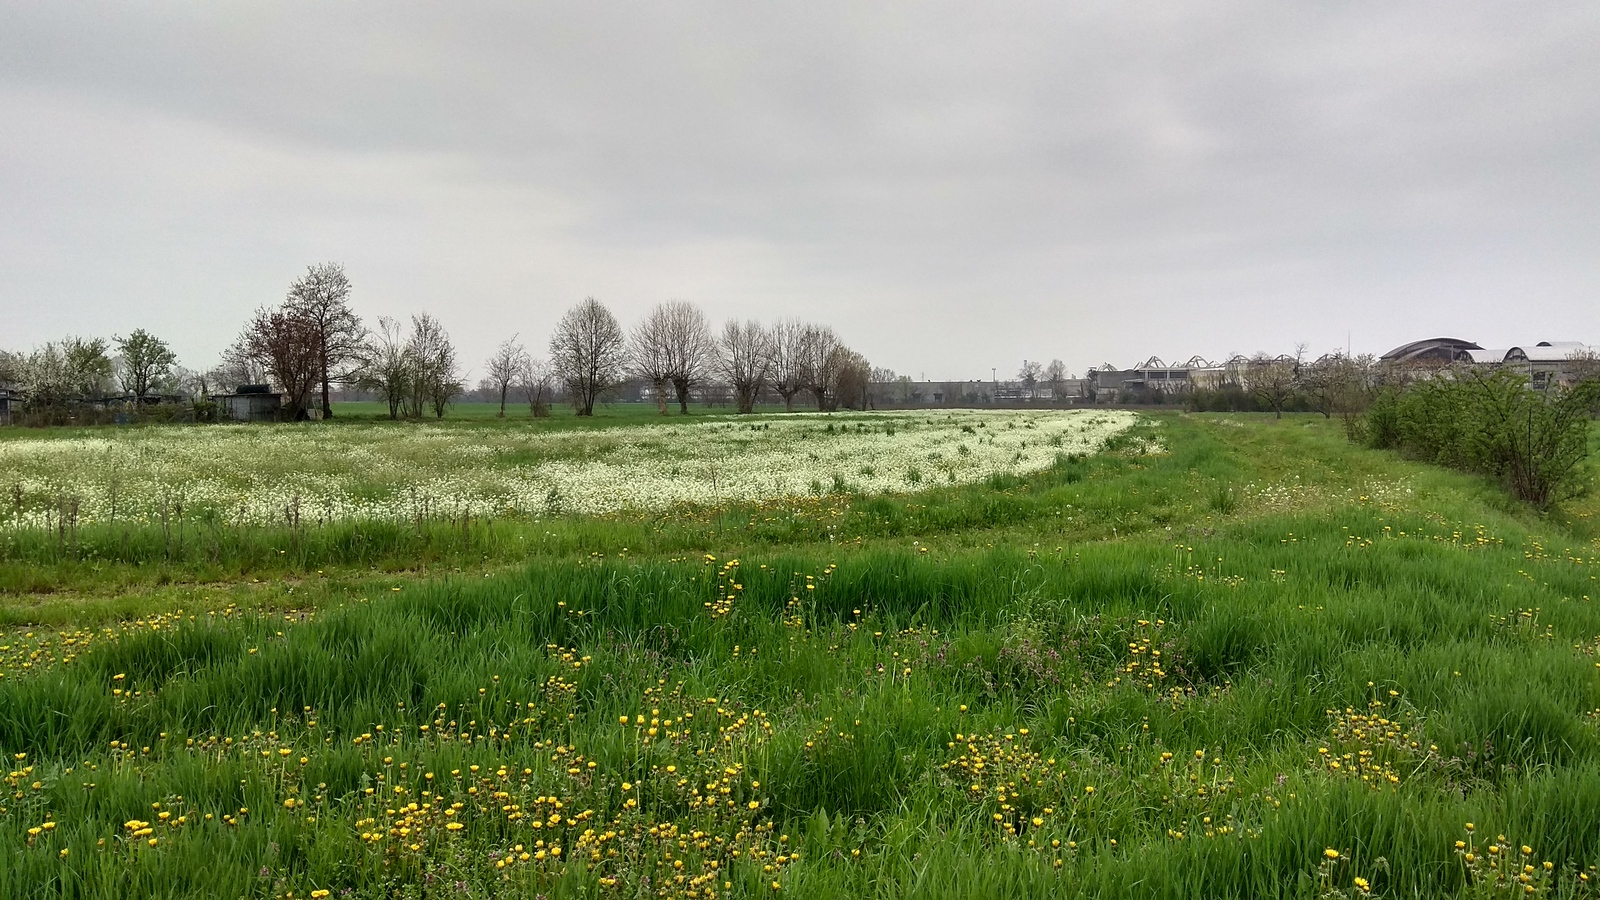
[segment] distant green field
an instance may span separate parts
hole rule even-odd
[[[1495,484],[1352,446],[1323,418],[1162,414],[1110,437],[1098,452],[1054,454],[1038,468],[997,469],[971,481],[924,479],[869,491],[864,473],[798,495],[585,514],[467,515],[441,508],[412,518],[248,523],[160,516],[64,527],[58,517],[0,530],[0,742],[11,766],[0,806],[0,897],[1122,897],[1593,896],[1600,854],[1600,505],[1594,493],[1544,516],[1514,505]],[[394,427],[395,440],[470,446],[448,422]],[[906,436],[886,417],[851,425],[849,448]],[[283,435],[338,441],[341,421],[261,428],[264,441]],[[7,435],[10,441],[139,439],[129,429]],[[994,415],[952,438],[976,454],[1005,420]],[[658,420],[652,407],[596,417],[624,432]],[[816,440],[845,438],[842,417],[796,441],[795,466]],[[488,440],[518,442],[551,427],[520,420]],[[215,440],[199,428],[159,434],[160,441]]]

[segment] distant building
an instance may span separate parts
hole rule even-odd
[[[879,408],[953,407],[974,407],[994,404],[1056,406],[1070,405],[1079,402],[1083,396],[1084,379],[1066,378],[1054,383],[1041,379],[1031,387],[1018,380],[919,381],[908,378],[900,378],[893,381],[877,381],[868,385],[871,405]]]
[[[1531,386],[1536,389],[1543,389],[1555,385],[1565,385],[1577,380],[1579,366],[1574,364],[1594,354],[1595,350],[1579,342],[1551,342],[1545,341],[1529,346],[1513,347],[1506,351],[1499,365],[1528,376]]]
[[[919,381],[904,377],[893,381],[872,382],[869,386],[869,398],[874,406],[887,407],[948,406],[968,406],[993,402],[997,383],[986,381]]]
[[[1154,356],[1133,367],[1122,369],[1108,363],[1088,371],[1084,393],[1091,394],[1096,402],[1148,402],[1169,396],[1189,394],[1192,390],[1214,388],[1221,382],[1224,367],[1196,356],[1182,363],[1168,364]]]
[[[1439,337],[1412,342],[1393,349],[1380,356],[1380,363],[1428,366],[1440,366],[1464,362],[1469,363],[1474,361],[1472,352],[1484,350],[1478,344],[1455,338]]]
[[[0,425],[8,425],[12,423],[13,405],[20,411],[21,403],[21,397],[15,392],[5,389],[0,389]]]
[[[1502,349],[1485,349],[1474,343],[1452,338],[1433,338],[1397,347],[1380,357],[1380,363],[1394,366],[1424,368],[1437,368],[1449,365],[1463,365],[1482,369],[1507,368],[1527,376],[1531,387],[1541,390],[1551,386],[1569,384],[1597,370],[1596,362],[1600,349],[1575,341],[1545,341]]]
[[[220,395],[215,398],[219,408],[220,418],[225,421],[244,422],[277,421],[282,417],[282,395],[271,391],[269,385],[239,385],[233,393]]]

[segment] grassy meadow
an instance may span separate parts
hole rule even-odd
[[[1242,897],[1593,896],[1600,869],[1600,502],[1593,493],[1545,515],[1515,505],[1496,484],[1352,446],[1322,418],[1160,414],[1105,436],[1098,452],[1054,452],[1042,463],[868,489],[866,475],[809,491],[644,509],[283,521],[105,520],[0,527],[0,745],[8,768],[0,804],[0,897]],[[576,425],[488,420],[402,428],[483,431],[482,444]],[[0,442],[136,439],[136,432],[10,432]],[[655,419],[621,414],[581,428],[631,431]],[[337,434],[375,422],[273,427]]]

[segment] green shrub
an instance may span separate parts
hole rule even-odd
[[[1438,377],[1379,394],[1365,420],[1366,439],[1371,446],[1399,451],[1406,456],[1449,467],[1485,474],[1500,480],[1520,500],[1543,507],[1572,494],[1579,486],[1579,466],[1588,452],[1588,420],[1600,394],[1600,381],[1588,380],[1570,388],[1541,392],[1528,389],[1526,377],[1504,369],[1487,374],[1475,372],[1459,377]]]
[[[1399,447],[1399,391],[1393,387],[1381,390],[1367,412],[1360,432],[1370,446],[1382,449],[1395,449]]]

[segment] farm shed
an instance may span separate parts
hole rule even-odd
[[[239,385],[233,393],[221,395],[216,398],[222,420],[241,422],[276,421],[281,417],[282,405],[282,395],[271,391],[268,385]]]

